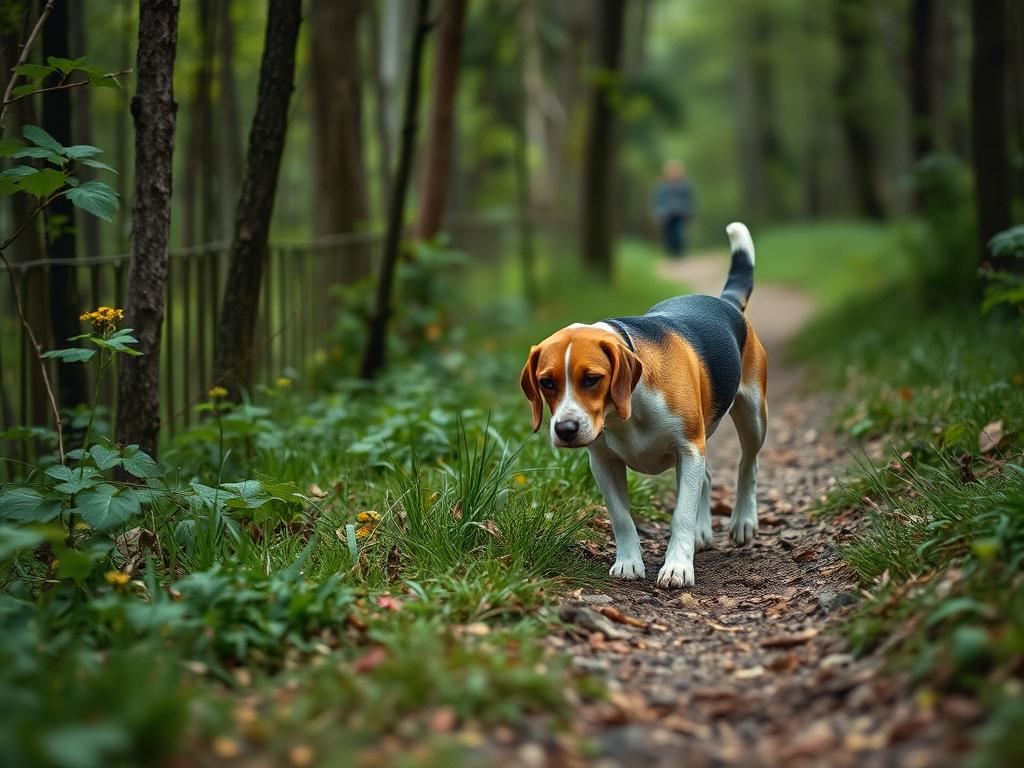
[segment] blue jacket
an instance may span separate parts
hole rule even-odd
[[[662,219],[675,215],[680,216],[685,219],[692,216],[695,208],[693,190],[688,180],[681,179],[673,181],[664,180],[659,183],[655,191],[654,200],[654,214],[656,218]]]

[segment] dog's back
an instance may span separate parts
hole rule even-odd
[[[731,267],[721,297],[702,295],[687,295],[670,298],[651,307],[644,315],[612,318],[605,322],[626,332],[627,339],[659,345],[664,343],[668,334],[673,334],[684,340],[699,357],[707,373],[712,393],[712,421],[717,422],[728,410],[735,398],[741,382],[744,351],[751,330],[743,313],[753,287],[753,246],[747,228],[741,224],[731,224],[727,230],[731,246]]]

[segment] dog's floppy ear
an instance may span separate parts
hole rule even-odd
[[[543,400],[535,378],[541,349],[540,346],[533,346],[527,361],[522,371],[520,383],[523,390],[532,407],[532,424],[533,432],[537,432],[542,422],[543,416]]]
[[[609,396],[619,415],[623,420],[629,420],[631,413],[631,396],[642,375],[643,367],[639,358],[622,343],[602,342],[602,346],[612,364],[611,380],[609,390]]]

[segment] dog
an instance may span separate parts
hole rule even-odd
[[[729,522],[729,536],[737,547],[749,543],[758,533],[756,490],[758,456],[767,432],[767,358],[763,346],[744,314],[752,290],[755,255],[749,229],[737,221],[726,228],[731,248],[731,266],[721,296],[681,295],[658,303],[641,316],[611,318],[593,324],[572,324],[532,347],[521,375],[521,386],[532,407],[533,432],[540,430],[545,401],[551,412],[550,437],[554,447],[588,448],[591,471],[606,501],[616,544],[616,558],[609,575],[624,579],[643,579],[646,575],[638,534],[629,510],[626,468],[654,476],[674,467],[677,493],[666,557],[656,583],[663,588],[676,588],[694,585],[694,553],[713,546],[710,506],[711,480],[704,447],[727,411],[731,415],[741,444],[736,503]]]

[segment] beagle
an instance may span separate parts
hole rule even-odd
[[[756,536],[758,528],[756,497],[757,456],[765,439],[767,422],[767,361],[764,348],[743,313],[753,288],[754,248],[747,226],[737,222],[726,227],[731,247],[731,267],[721,296],[691,295],[674,297],[658,303],[641,316],[611,318],[593,324],[572,324],[532,347],[521,376],[521,386],[532,406],[533,431],[540,429],[545,400],[551,412],[550,435],[554,447],[588,448],[592,473],[606,501],[616,543],[616,558],[609,575],[625,579],[646,578],[638,533],[629,512],[626,467],[652,476],[674,467],[678,494],[671,522],[671,537],[657,583],[661,588],[694,585],[694,553],[713,546],[710,510],[711,481],[704,446],[727,411],[732,417],[742,449],[737,482],[737,500],[728,526],[732,543],[742,547]]]

